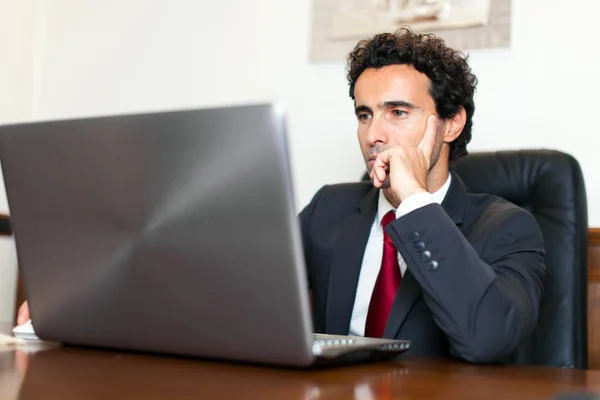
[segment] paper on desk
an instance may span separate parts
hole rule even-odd
[[[0,346],[7,346],[17,344],[23,344],[24,340],[23,339],[0,333]]]
[[[25,323],[17,326],[13,329],[13,333],[16,338],[28,340],[39,340],[39,337],[35,333],[32,323],[31,318]]]

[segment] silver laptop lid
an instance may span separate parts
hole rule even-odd
[[[20,264],[37,334],[42,338],[77,344],[295,365],[311,363],[312,330],[303,257],[292,192],[285,137],[284,118],[280,109],[270,105],[252,106],[92,118],[0,126],[0,153]]]

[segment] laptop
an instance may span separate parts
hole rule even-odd
[[[299,224],[295,209],[287,147],[284,112],[279,106],[267,104],[99,117],[5,125],[0,127],[0,155],[21,271],[36,335],[42,339],[76,345],[298,367],[389,358],[409,349],[410,341],[313,334],[309,294]]]

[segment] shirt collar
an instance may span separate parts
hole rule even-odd
[[[379,191],[379,195],[377,213],[376,217],[377,219],[377,227],[380,228],[383,217],[390,211],[396,211],[396,210],[383,194],[381,189]],[[442,186],[442,187],[432,194],[435,203],[441,204],[445,197],[447,193],[450,186],[451,180],[451,175],[449,172],[446,182]]]

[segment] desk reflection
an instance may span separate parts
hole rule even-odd
[[[13,399],[37,399],[50,397],[64,399],[102,399],[119,397],[153,399],[201,397],[206,398],[241,398],[317,400],[326,399],[347,399],[366,400],[392,398],[393,386],[401,384],[401,380],[408,375],[408,370],[398,363],[394,369],[388,362],[383,372],[346,375],[350,371],[358,367],[347,367],[324,371],[302,371],[264,367],[244,366],[219,362],[206,362],[189,359],[63,347],[28,354],[20,351],[13,352],[14,376],[9,377],[12,393],[2,391],[2,398]]]
[[[140,399],[176,399],[180,398],[225,399],[298,399],[302,400],[341,399],[371,400],[382,399],[506,399],[548,400],[561,393],[600,392],[600,371],[582,371],[557,368],[527,367],[479,366],[447,360],[417,359],[305,371],[270,367],[245,366],[233,363],[213,362],[191,359],[69,347],[41,347],[35,350],[28,346],[22,350],[8,349],[0,352],[0,399],[110,399],[117,398]]]
[[[19,392],[23,381],[27,371],[29,359],[29,355],[22,351],[16,351],[9,347],[0,350],[0,399],[14,399],[18,398]]]

